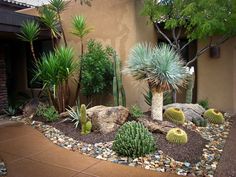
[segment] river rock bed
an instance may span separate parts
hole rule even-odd
[[[228,136],[231,125],[229,118],[231,117],[226,114],[226,120],[224,124],[218,125],[212,124],[208,124],[207,127],[196,127],[192,122],[188,122],[184,124],[184,128],[190,129],[200,134],[204,139],[208,140],[208,142],[203,149],[202,155],[200,159],[197,163],[191,163],[187,161],[178,161],[167,155],[162,150],[158,150],[153,154],[138,158],[133,159],[131,158],[117,156],[115,152],[112,149],[112,141],[108,142],[99,143],[91,144],[75,140],[72,138],[64,135],[64,133],[50,125],[38,121],[34,121],[30,124],[41,132],[49,139],[54,143],[62,147],[72,151],[77,151],[83,154],[85,154],[101,160],[107,160],[116,163],[123,164],[131,166],[140,167],[147,169],[154,170],[160,172],[170,172],[185,176],[189,175],[196,176],[205,176],[212,177],[217,166],[219,160],[221,156],[226,139]]]

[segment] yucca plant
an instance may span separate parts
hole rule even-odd
[[[28,21],[24,21],[21,26],[20,32],[21,33],[16,35],[23,41],[29,42],[30,43],[30,47],[32,54],[33,57],[35,62],[37,61],[35,54],[33,43],[33,41],[37,40],[38,38],[38,37],[40,30],[39,24],[36,21],[32,20],[33,21],[26,20]]]
[[[67,8],[70,2],[71,1],[59,0],[50,0],[49,3],[48,7],[55,12],[56,12],[59,24],[60,24],[61,29],[65,46],[67,46],[67,43],[64,30],[62,23],[61,17],[61,13]]]
[[[78,85],[76,91],[76,98],[75,96],[76,100],[79,94],[81,85],[82,71],[82,62],[83,57],[82,57],[84,53],[84,46],[83,41],[85,36],[89,34],[91,32],[92,28],[88,27],[88,26],[84,17],[82,16],[75,16],[72,21],[73,29],[72,33],[80,38],[81,48],[81,56],[79,72]]]
[[[92,29],[93,28],[88,27],[87,22],[86,24],[86,19],[82,16],[75,16],[73,19],[72,23],[73,27],[73,29],[72,33],[80,38],[81,46],[81,55],[83,55],[83,41],[84,37],[90,33]]]
[[[135,79],[140,81],[142,80],[147,81],[151,89],[152,95],[152,105],[151,110],[152,114],[152,118],[158,120],[163,120],[162,114],[163,104],[163,92],[172,89],[178,90],[178,87],[183,85],[187,74],[187,70],[184,66],[184,62],[182,61],[180,57],[170,46],[163,44],[159,46],[153,47],[149,44],[145,43],[146,44],[137,44],[131,51],[128,60],[126,69],[125,69],[127,73],[131,74]]]
[[[38,11],[40,15],[40,19],[45,25],[46,26],[50,29],[51,36],[53,47],[55,47],[54,39],[57,39],[60,35],[60,34],[57,27],[58,27],[59,23],[58,19],[57,14],[54,10],[52,10],[46,6],[45,5],[40,7],[39,7]]]
[[[69,89],[68,80],[72,77],[76,70],[78,66],[77,61],[76,63],[73,59],[74,54],[72,49],[70,48],[65,47],[61,47],[55,50],[55,51],[48,54],[44,54],[41,59],[41,60],[36,63],[35,76],[33,80],[34,81],[38,80],[42,82],[44,86],[43,87],[47,92],[49,97],[50,103],[53,104],[57,108],[59,112],[61,112],[65,111],[65,107],[68,105],[69,95]]]
[[[78,128],[80,121],[80,107],[81,106],[77,105],[75,110],[71,107],[69,105],[69,109],[66,109],[71,118],[72,122],[74,122],[75,128]]]

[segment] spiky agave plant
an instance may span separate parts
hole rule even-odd
[[[59,0],[50,0],[49,3],[48,7],[55,12],[56,12],[59,24],[60,24],[61,29],[65,46],[67,46],[67,43],[64,30],[62,23],[61,17],[61,13],[67,8],[70,2],[71,1]]]
[[[150,44],[144,43],[146,44],[138,44],[132,49],[130,53],[125,71],[133,76],[137,80],[142,80],[147,81],[151,89],[152,95],[152,105],[151,110],[152,114],[152,118],[158,120],[163,120],[162,114],[163,104],[163,92],[172,89],[178,90],[178,87],[184,84],[187,72],[183,62],[178,54],[169,46],[164,44],[154,47]]]
[[[39,7],[38,11],[40,15],[40,19],[43,23],[44,24],[50,29],[51,36],[53,47],[55,47],[54,39],[58,38],[60,35],[60,34],[57,27],[58,27],[59,23],[58,19],[57,14],[54,10],[52,10],[46,6],[44,5],[40,7]]]
[[[38,37],[40,30],[39,24],[36,21],[32,20],[26,20],[28,21],[24,21],[21,26],[20,33],[16,35],[23,41],[25,41],[30,43],[30,46],[32,54],[33,57],[35,62],[37,61],[35,54],[33,43],[33,41],[37,40],[38,38]]]

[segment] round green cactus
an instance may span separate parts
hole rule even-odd
[[[170,130],[169,130],[166,136],[167,141],[171,142],[169,143],[180,144],[186,144],[188,141],[188,137],[185,131],[179,128],[174,128]]]
[[[222,113],[215,109],[207,109],[209,110],[205,111],[203,117],[209,121],[210,122],[216,124],[222,124],[224,121],[224,117]]]
[[[118,131],[115,137],[115,140],[113,144],[112,149],[119,155],[130,157],[134,158],[143,156],[147,154],[149,154],[155,151],[155,142],[153,136],[143,124],[132,121],[133,122],[128,122],[123,125]]]
[[[182,110],[177,108],[168,108],[164,113],[164,118],[178,125],[183,124],[185,122],[185,118],[184,114]]]

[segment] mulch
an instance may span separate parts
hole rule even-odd
[[[186,161],[191,163],[195,163],[199,161],[201,157],[203,149],[208,142],[208,141],[204,139],[197,133],[193,131],[187,129],[183,127],[179,127],[185,130],[188,135],[188,143],[184,145],[178,145],[169,143],[165,138],[165,135],[158,133],[153,133],[153,135],[156,140],[157,148],[161,150],[166,154],[178,161],[182,161],[182,162]],[[113,141],[115,137],[116,132],[112,132],[105,135],[97,132],[91,132],[90,134],[86,135],[81,135],[80,130],[80,128],[75,128],[74,124],[70,121],[61,122],[61,120],[53,123],[45,122],[45,120],[39,117],[35,117],[34,120],[41,121],[45,123],[54,127],[62,132],[67,136],[72,138],[76,140],[91,144],[93,144],[103,142]]]

